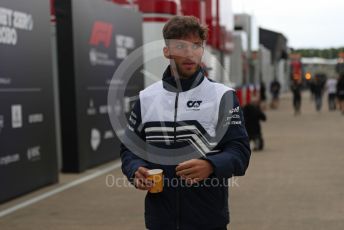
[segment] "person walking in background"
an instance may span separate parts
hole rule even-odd
[[[314,79],[309,82],[310,97],[310,101],[313,102],[315,99],[314,84]]]
[[[336,110],[336,93],[337,89],[336,88],[337,84],[337,80],[335,78],[331,78],[326,81],[326,90],[328,94],[328,101],[329,111],[333,111]]]
[[[320,80],[319,76],[315,76],[313,84],[314,95],[316,111],[320,111],[322,107],[322,98],[324,85],[322,81]]]
[[[277,79],[276,79],[272,81],[270,85],[270,90],[272,97],[271,105],[269,106],[273,109],[277,109],[278,107],[279,101],[279,97],[281,86]]]
[[[251,103],[245,105],[243,109],[244,116],[246,129],[248,133],[250,142],[250,144],[253,143],[253,150],[263,150],[264,146],[264,141],[261,128],[260,121],[266,121],[266,116],[260,107],[258,98],[253,97]]]
[[[344,73],[341,73],[339,79],[337,83],[337,96],[338,100],[341,113],[344,115]]]
[[[301,113],[301,83],[301,79],[294,79],[291,85],[291,90],[293,94],[293,99],[294,115],[297,115]]]
[[[264,81],[261,81],[260,84],[260,105],[262,110],[265,110],[266,108],[266,98],[267,100],[266,93],[266,89]]]

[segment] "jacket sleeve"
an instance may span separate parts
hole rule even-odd
[[[219,141],[216,149],[220,149],[222,151],[214,155],[208,155],[207,160],[213,165],[215,176],[219,178],[229,178],[233,176],[240,176],[244,175],[248,166],[251,153],[248,136],[245,127],[243,113],[241,109],[237,98],[234,91],[228,91],[222,97],[219,110],[219,117],[216,132],[216,136]]]
[[[146,161],[138,156],[126,147],[126,145],[122,143],[120,149],[120,155],[122,163],[122,171],[126,176],[131,183],[133,183],[134,175],[138,168],[141,167],[145,167],[149,164]],[[145,135],[142,127],[141,110],[140,105],[140,101],[138,100],[135,104],[130,114],[128,121],[128,125],[125,131],[125,137],[130,138],[130,136],[135,135],[137,136],[144,141],[145,141]]]

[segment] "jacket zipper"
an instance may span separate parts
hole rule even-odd
[[[177,214],[176,223],[176,229],[179,230],[180,228],[180,194],[179,187],[177,184],[176,192],[177,190],[176,197],[176,210]],[[176,94],[175,104],[174,119],[174,143],[176,143],[176,125],[178,105],[179,93],[178,91]]]
[[[176,124],[177,114],[178,106],[179,92],[176,93],[175,105],[174,110],[175,108],[174,115],[174,143],[176,143]]]

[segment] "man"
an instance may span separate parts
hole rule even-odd
[[[204,77],[204,72],[200,66],[207,34],[207,28],[202,26],[194,16],[176,16],[169,20],[163,28],[163,35],[167,45],[163,49],[164,56],[170,60],[170,64],[163,74],[163,79],[140,92],[139,98],[134,107],[130,117],[127,132],[134,133],[147,143],[147,146],[152,145],[162,148],[164,154],[168,156],[172,149],[180,149],[184,147],[189,147],[201,154],[194,159],[190,159],[175,165],[165,165],[153,163],[139,157],[123,144],[121,148],[122,171],[138,190],[149,190],[153,184],[147,178],[147,169],[164,169],[164,187],[162,192],[154,194],[148,192],[145,201],[145,219],[146,227],[151,230],[164,230],[175,229],[188,230],[199,229],[206,230],[225,229],[229,221],[228,198],[228,184],[223,183],[231,177],[244,175],[249,163],[250,151],[247,133],[245,129],[242,112],[240,108],[234,91],[224,85],[212,82]],[[175,178],[178,183],[169,184]]]
[[[278,80],[276,79],[275,79],[271,82],[270,87],[270,91],[272,95],[272,99],[270,107],[273,109],[277,109],[279,104],[279,97],[281,86]]]
[[[328,95],[328,101],[329,111],[332,111],[336,110],[336,94],[337,88],[336,90],[337,83],[337,79],[335,78],[329,78],[326,82],[326,88]]]
[[[344,73],[341,73],[338,80],[336,90],[337,90],[337,94],[339,105],[340,110],[343,116],[344,114]]]
[[[261,110],[259,103],[259,101],[257,97],[253,97],[251,103],[246,104],[243,109],[243,112],[245,120],[245,126],[248,133],[249,139],[252,143],[253,141],[253,150],[255,151],[259,150],[263,150],[264,146],[264,141],[261,128],[260,121],[266,121],[266,117],[265,113]]]
[[[314,95],[315,99],[315,103],[316,111],[319,113],[322,107],[322,99],[324,87],[324,82],[322,77],[321,79],[321,75],[316,75],[314,79],[313,86]]]
[[[291,90],[293,94],[293,99],[294,115],[298,115],[301,114],[301,102],[302,98],[301,89],[302,91],[301,79],[294,79],[292,82],[291,86]]]

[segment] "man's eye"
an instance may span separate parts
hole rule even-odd
[[[194,51],[195,50],[199,50],[203,48],[203,43],[194,43],[192,47]]]
[[[184,49],[184,45],[182,44],[177,44],[176,47],[178,49]]]
[[[193,49],[195,50],[200,48],[203,46],[200,44],[193,44],[192,46],[192,50]]]

